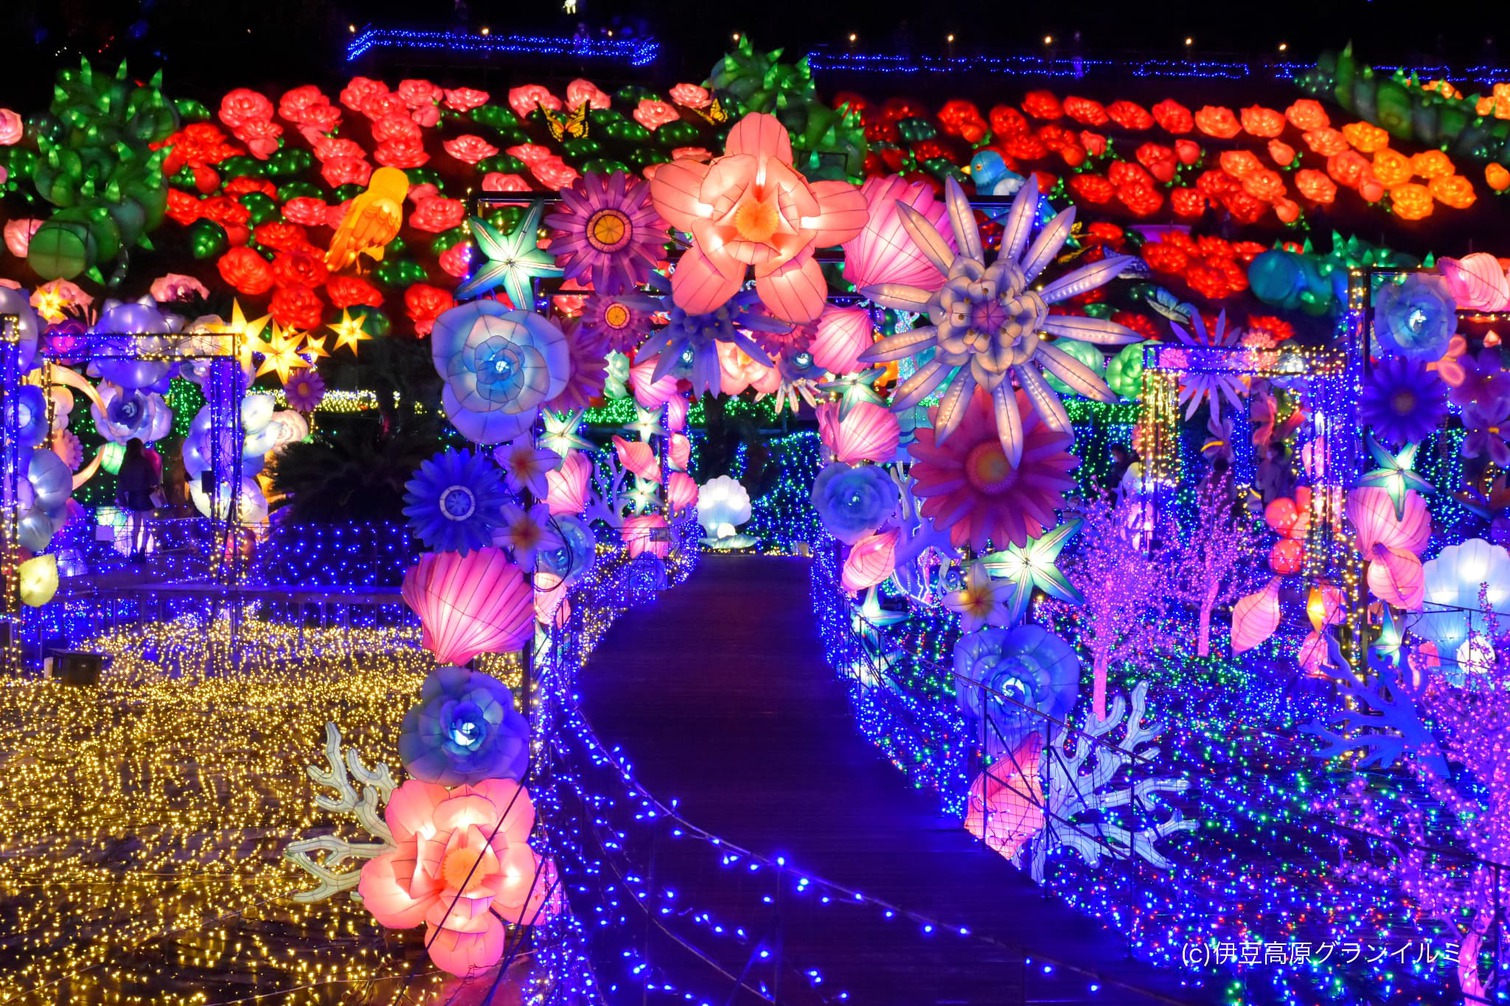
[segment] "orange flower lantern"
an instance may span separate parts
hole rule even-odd
[[[1311,169],[1302,169],[1295,176],[1296,187],[1303,197],[1315,203],[1326,205],[1334,202],[1338,187],[1325,173]]]
[[[1302,131],[1325,128],[1330,125],[1330,120],[1321,104],[1313,99],[1300,99],[1286,109],[1286,118],[1291,124]]]
[[[1344,135],[1340,131],[1327,127],[1305,131],[1302,137],[1307,145],[1313,152],[1322,156],[1330,156],[1342,153],[1351,148]]]
[[[1268,139],[1278,137],[1284,130],[1286,121],[1283,115],[1275,110],[1256,105],[1241,110],[1240,119],[1243,130],[1256,137]]]
[[[1389,193],[1393,210],[1398,217],[1405,220],[1419,220],[1430,216],[1433,211],[1433,200],[1431,192],[1426,186],[1414,183],[1407,183],[1389,187]]]
[[[1268,152],[1277,165],[1281,167],[1289,167],[1295,160],[1298,154],[1293,147],[1281,140],[1275,139],[1268,143]]]
[[[1201,158],[1201,148],[1196,142],[1186,139],[1177,139],[1174,145],[1176,156],[1183,165],[1194,165]]]
[[[1251,151],[1243,150],[1231,150],[1222,152],[1219,161],[1222,169],[1235,178],[1242,179],[1254,172],[1264,170],[1258,159]]]
[[[1066,115],[1072,119],[1084,125],[1093,126],[1101,126],[1109,122],[1109,116],[1105,108],[1098,102],[1091,99],[1069,96],[1064,99],[1063,108]]]
[[[1471,182],[1464,176],[1452,175],[1432,177],[1428,185],[1428,189],[1433,198],[1444,205],[1454,209],[1467,209],[1475,202],[1476,196]]]
[[[1366,171],[1371,177],[1373,173],[1370,161],[1358,152],[1350,150],[1328,158],[1327,163],[1327,174],[1340,185],[1358,190]]]
[[[1498,163],[1489,163],[1485,169],[1485,179],[1491,190],[1498,193],[1504,192],[1510,188],[1510,170]]]
[[[1391,148],[1384,148],[1375,153],[1373,159],[1373,173],[1383,186],[1391,190],[1410,181],[1414,173],[1411,158]]]
[[[1455,169],[1449,157],[1440,150],[1429,150],[1414,155],[1411,159],[1412,170],[1416,176],[1429,180],[1454,174]]]
[[[1173,134],[1187,134],[1195,128],[1195,121],[1188,108],[1172,100],[1167,99],[1155,105],[1152,110],[1152,115],[1162,129]]]
[[[1261,167],[1243,179],[1243,188],[1246,193],[1258,200],[1272,203],[1284,197],[1287,189],[1282,178],[1276,171]]]
[[[1285,198],[1277,198],[1272,204],[1279,220],[1284,223],[1292,223],[1299,219],[1301,211],[1299,205],[1291,199]]]
[[[1242,129],[1236,117],[1231,110],[1224,106],[1208,106],[1203,107],[1195,113],[1194,120],[1197,129],[1206,135],[1221,139],[1233,139]]]
[[[1365,154],[1373,154],[1389,145],[1389,134],[1385,129],[1361,120],[1343,127],[1342,132],[1345,138],[1354,149]]]

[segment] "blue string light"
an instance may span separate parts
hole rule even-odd
[[[399,52],[442,52],[454,55],[498,55],[552,57],[620,63],[633,67],[643,67],[655,61],[660,43],[653,37],[620,40],[566,36],[499,35],[461,32],[426,31],[369,27],[354,37],[347,46],[346,59],[351,63],[369,51],[388,50]]]

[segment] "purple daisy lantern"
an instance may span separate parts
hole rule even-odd
[[[556,258],[566,280],[589,278],[594,289],[603,294],[617,294],[648,280],[651,269],[662,259],[667,227],[654,210],[647,184],[617,171],[607,176],[589,172],[560,192],[560,208],[544,219],[553,232],[547,251]]]
[[[615,351],[626,353],[636,348],[650,332],[652,325],[652,315],[660,306],[660,299],[632,294],[606,294],[595,292],[585,298],[581,319],[581,327],[585,337],[604,340]]]
[[[314,368],[302,368],[290,376],[284,387],[285,398],[289,407],[301,412],[311,412],[320,404],[327,390],[323,379]]]
[[[1372,429],[1377,437],[1398,449],[1407,444],[1422,442],[1441,426],[1447,411],[1447,389],[1440,377],[1427,369],[1425,361],[1402,356],[1390,356],[1381,361],[1371,372],[1369,381],[1363,389],[1359,404],[1360,419]]]

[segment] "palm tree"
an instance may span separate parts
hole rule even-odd
[[[321,418],[321,424],[308,441],[286,445],[269,467],[275,492],[284,496],[290,519],[297,523],[378,522],[403,523],[404,487],[417,468],[439,448],[440,432],[433,414],[422,414],[402,408],[386,414],[373,410]]]

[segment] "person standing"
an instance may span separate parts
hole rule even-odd
[[[131,550],[130,561],[137,564],[145,561],[147,531],[146,518],[155,508],[153,496],[161,486],[161,472],[146,451],[144,443],[136,437],[129,441],[117,477],[117,504],[129,512]]]

